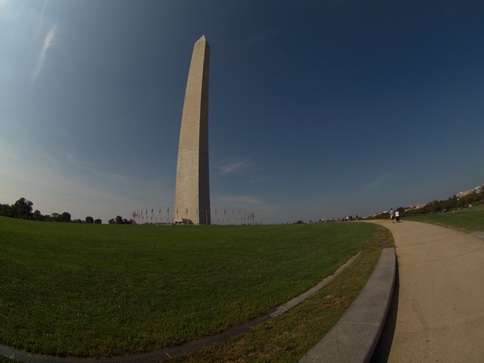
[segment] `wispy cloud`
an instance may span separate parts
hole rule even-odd
[[[216,198],[217,202],[217,203],[235,205],[242,205],[246,204],[261,205],[265,203],[260,199],[254,196],[248,195],[236,195],[234,196],[226,196],[218,197]]]
[[[248,44],[254,43],[263,40],[275,37],[279,35],[279,32],[278,32],[274,30],[271,30],[262,34],[259,34],[253,37],[245,39],[242,43],[245,45]]]
[[[368,191],[368,190],[376,188],[383,184],[385,184],[390,179],[391,175],[391,173],[387,172],[379,176],[365,185],[364,190]]]
[[[269,179],[268,177],[262,176],[258,176],[260,177],[255,177],[250,179],[249,182],[250,183],[263,183],[268,181]]]
[[[40,33],[41,30],[43,25],[44,14],[46,7],[47,3],[48,2],[44,0],[43,5],[42,3],[42,8],[38,17],[38,22],[37,33]]]
[[[251,164],[250,160],[243,160],[239,161],[231,161],[220,165],[216,167],[219,171],[221,175],[238,172],[251,166]]]
[[[47,53],[48,50],[54,43],[55,38],[57,34],[57,25],[53,25],[48,32],[45,37],[42,46],[36,65],[32,74],[32,82],[34,82],[37,78],[41,72],[44,66]]]
[[[66,159],[59,158],[59,154],[52,156],[36,147],[23,148],[16,145],[11,145],[0,138],[0,189],[1,203],[12,203],[20,197],[24,197],[34,202],[34,208],[39,210],[44,214],[67,211],[77,218],[83,218],[89,214],[106,222],[117,214],[127,218],[137,206],[151,206],[155,205],[168,206],[173,204],[172,197],[173,191],[163,175],[150,179],[120,175],[105,169],[98,168],[88,161],[83,161],[75,155],[70,153],[64,154]]]

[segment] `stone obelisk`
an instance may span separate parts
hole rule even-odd
[[[194,45],[187,83],[183,108],[178,152],[174,219],[175,223],[211,225],[210,205],[209,176],[208,118],[209,64],[210,46],[203,35]]]

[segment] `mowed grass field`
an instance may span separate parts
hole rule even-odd
[[[391,234],[381,227],[365,223],[341,223],[265,226],[175,226],[95,225],[37,222],[0,217],[0,343],[36,353],[61,356],[106,357],[144,352],[177,345],[219,332],[258,316],[302,293],[332,273],[351,256],[363,250],[362,258],[373,256],[367,268],[366,279],[377,260],[382,244],[392,244]],[[333,296],[339,309],[338,298]],[[291,325],[282,329],[291,330]]]
[[[460,211],[443,213],[423,216],[408,217],[408,220],[416,221],[435,224],[469,233],[477,231],[484,231],[484,204],[483,204],[473,208]]]

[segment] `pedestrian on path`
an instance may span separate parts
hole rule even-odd
[[[400,219],[400,213],[397,209],[395,212],[395,215],[396,223],[399,223]]]
[[[393,208],[391,208],[389,213],[390,215],[391,221],[394,222],[395,213],[394,212]]]

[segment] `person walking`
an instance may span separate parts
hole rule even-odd
[[[395,215],[396,223],[399,223],[400,219],[400,213],[397,209],[395,212]]]
[[[390,216],[392,223],[394,222],[395,214],[393,208],[391,208],[389,213],[390,215]]]

